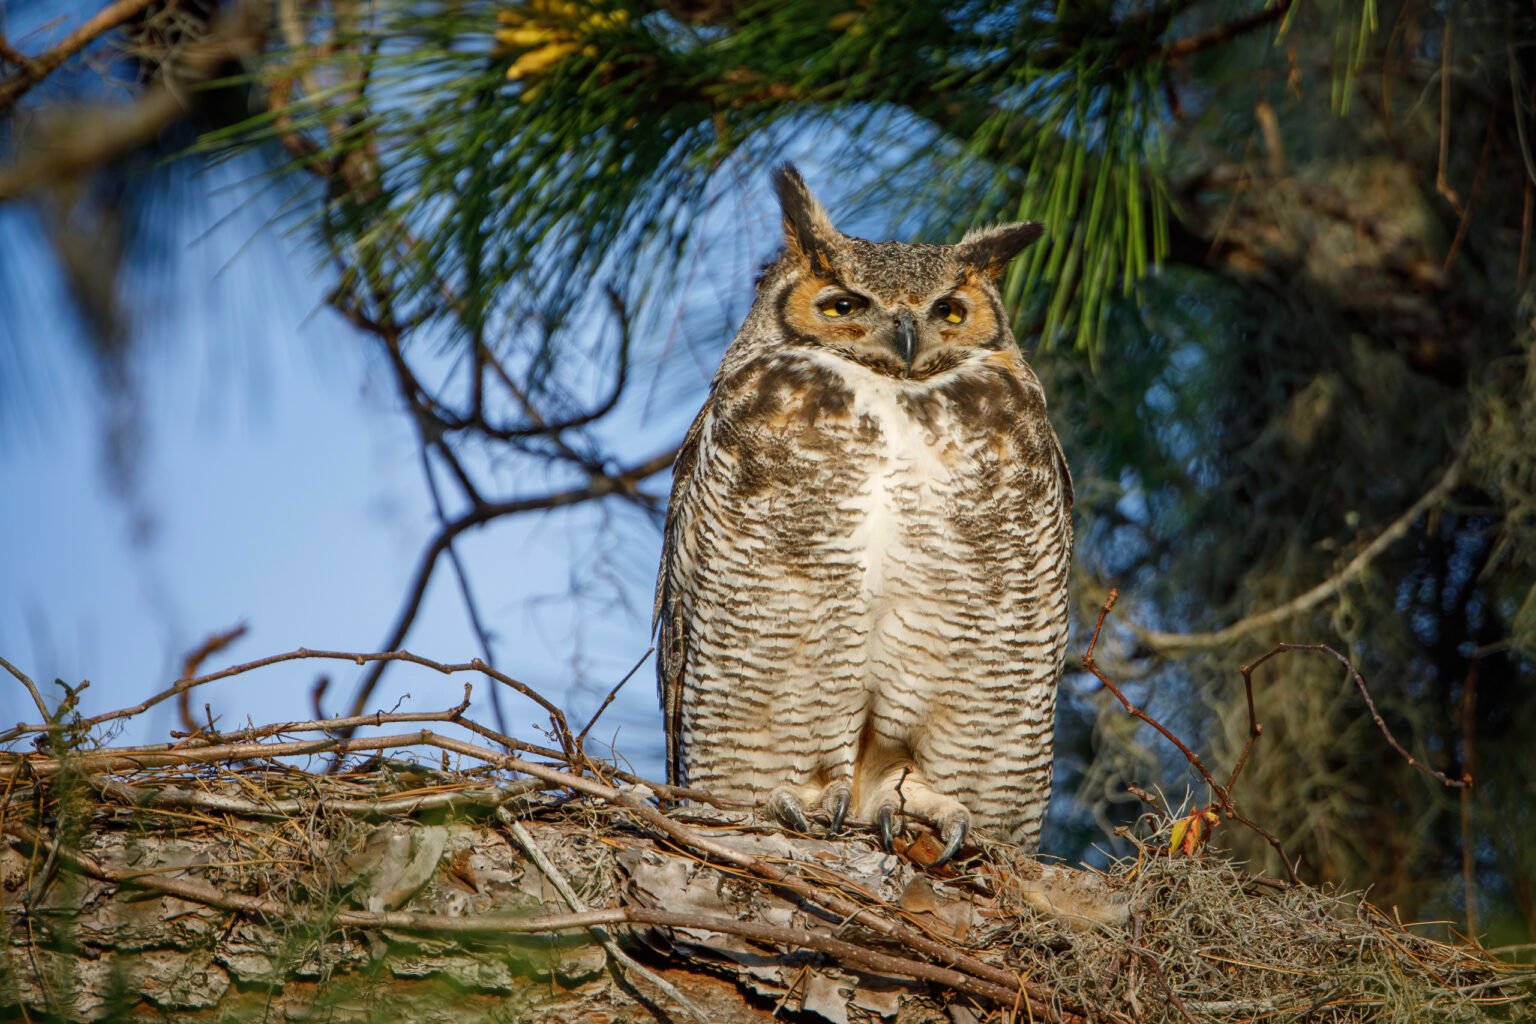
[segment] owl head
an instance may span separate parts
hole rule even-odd
[[[1015,343],[996,282],[1011,260],[1044,232],[1041,226],[1027,221],[974,229],[955,245],[873,242],[839,233],[794,166],[785,164],[775,172],[774,181],[782,212],[786,249],[760,282],[759,301],[768,300],[789,343],[821,348],[889,376],[922,380],[959,365],[976,354],[1009,348]]]

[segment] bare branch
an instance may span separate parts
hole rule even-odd
[[[1221,45],[1247,33],[1283,18],[1292,6],[1293,0],[1276,0],[1273,4],[1251,14],[1195,35],[1172,41],[1163,47],[1161,53],[1164,59],[1172,62]]]
[[[1217,631],[1198,633],[1174,633],[1154,631],[1131,625],[1138,638],[1161,653],[1222,648],[1251,633],[1280,624],[1308,612],[1335,595],[1365,572],[1377,557],[1408,533],[1420,516],[1444,502],[1461,481],[1465,459],[1458,457],[1435,485],[1355,556],[1340,572],[1290,601],[1273,609],[1245,617]]]
[[[218,793],[209,793],[175,787],[142,788],[100,775],[87,776],[88,783],[98,791],[131,806],[195,809],[253,818],[281,818],[310,812],[314,800],[270,799],[259,802],[244,800]],[[368,818],[416,814],[431,810],[459,810],[472,807],[495,808],[520,799],[545,785],[535,780],[461,791],[398,795],[365,800],[350,800],[327,797],[324,803],[327,811]]]
[[[1330,655],[1342,665],[1362,696],[1374,722],[1386,740],[1404,759],[1410,766],[1452,788],[1469,788],[1474,783],[1469,772],[1458,779],[1453,779],[1443,773],[1431,768],[1409,753],[1392,733],[1379,712],[1362,675],[1348,657],[1326,644],[1306,644],[1280,643],[1246,668],[1249,672],[1278,654],[1296,651],[1322,652]]]
[[[188,91],[217,74],[231,60],[248,56],[259,50],[265,26],[264,6],[247,1],[216,20],[208,36],[184,45],[173,68],[167,68],[166,79],[156,83],[128,105],[102,105],[69,112],[67,126],[52,134],[47,146],[33,146],[30,154],[0,169],[0,202],[18,198],[41,184],[74,177],[151,144],[165,129],[189,114]],[[124,0],[106,10],[114,11],[128,2],[147,7],[147,0]]]
[[[1131,715],[1151,726],[1172,743],[1205,780],[1223,812],[1260,836],[1276,851],[1285,867],[1291,883],[1298,884],[1300,879],[1288,855],[1277,837],[1240,811],[1231,795],[1229,786],[1224,786],[1217,782],[1201,758],[1169,729],[1130,701],[1113,681],[1096,666],[1093,655],[1106,617],[1118,598],[1118,591],[1112,588],[1100,611],[1092,637],[1083,657],[1083,664],[1120,702]],[[1247,759],[1246,747],[1238,766]]]
[[[656,649],[650,646],[629,671],[610,691],[602,703],[576,737],[576,749],[581,752],[586,737],[598,720],[615,699],[620,691],[636,673]]]
[[[538,413],[521,388],[516,386],[497,360],[491,360],[504,384],[511,390],[533,422],[525,427],[504,427],[491,424],[478,413],[472,418],[455,421],[451,429],[473,429],[490,437],[503,440],[555,435],[594,423],[609,414],[616,406],[624,391],[627,381],[632,338],[629,313],[621,296],[610,286],[605,290],[620,330],[620,341],[616,355],[617,365],[614,382],[608,396],[591,410],[560,420],[548,421]]]
[[[227,630],[215,633],[205,638],[199,646],[189,652],[184,660],[181,678],[188,679],[196,676],[202,664],[207,658],[231,645],[247,633],[247,624],[241,623]],[[196,733],[201,729],[191,716],[189,690],[182,690],[178,696],[178,714],[185,728],[191,733]]]
[[[8,60],[19,63],[20,71],[0,84],[0,108],[8,107],[79,51],[150,7],[157,0],[116,0],[88,20],[52,49],[36,57],[27,58],[6,47]]]
[[[28,692],[44,723],[49,723],[51,715],[41,694],[33,680],[4,658],[0,658],[0,668],[3,668],[23,685]],[[40,728],[46,728],[45,724]]]
[[[384,646],[391,649],[398,648],[404,641],[418,613],[437,560],[459,534],[497,518],[532,511],[565,507],[632,491],[639,482],[670,467],[679,449],[673,448],[612,475],[594,476],[587,485],[538,497],[480,504],[442,528],[423,553],[405,601]],[[364,676],[354,695],[349,714],[360,714],[377,686],[385,668],[380,664]]]

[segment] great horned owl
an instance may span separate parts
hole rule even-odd
[[[808,810],[825,810],[835,832],[848,814],[876,823],[889,850],[898,815],[911,815],[938,828],[949,860],[975,824],[1035,848],[1050,789],[1055,697],[1067,637],[1072,485],[1039,382],[1015,343],[995,281],[1013,257],[1042,233],[1035,223],[1013,223],[970,232],[956,245],[872,242],[838,233],[797,172],[787,165],[774,175],[785,231],[785,250],[761,275],[754,306],[727,351],[677,459],[655,606],[669,777],[737,801],[767,798],[777,814],[804,831]]]

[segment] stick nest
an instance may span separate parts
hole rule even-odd
[[[41,722],[0,733],[0,817],[6,969],[0,977],[0,1007],[62,1019],[245,1019],[325,1010],[334,1019],[467,1020],[473,997],[491,1001],[491,1019],[576,1020],[586,1011],[643,1019],[947,1022],[1011,1021],[1473,1021],[1531,1019],[1536,979],[1470,942],[1443,941],[1387,915],[1359,895],[1255,876],[1188,838],[1192,817],[1148,821],[1135,839],[1141,855],[1098,871],[1039,862],[1015,847],[984,841],[954,864],[932,869],[938,842],[914,824],[887,854],[860,822],[840,837],[789,834],[744,806],[638,778],[590,755],[554,711],[549,748],[507,737],[469,718],[470,693],[446,711],[281,723],[219,735],[210,727],[159,746],[111,746],[111,727],[224,672],[186,680],[131,709],[81,719],[72,698]],[[503,683],[486,665],[445,666],[408,655],[334,655],[304,651],[251,664],[308,657],[407,660],[442,672],[477,671]],[[352,732],[405,722],[438,726],[378,736]],[[361,1017],[339,1012],[328,991],[352,992]],[[454,997],[420,1001],[420,991],[440,981]]]

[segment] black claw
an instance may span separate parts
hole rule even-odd
[[[779,810],[782,817],[793,830],[805,834],[811,834],[811,826],[804,813],[797,803],[781,802]]]
[[[894,853],[895,823],[895,808],[889,804],[879,807],[878,816],[878,824],[882,847],[886,853]]]
[[[964,820],[950,822],[943,832],[946,844],[939,856],[929,865],[929,869],[939,867],[949,862],[959,851],[963,844],[968,833],[968,822]]]
[[[840,787],[836,791],[832,808],[830,826],[827,834],[835,836],[839,833],[850,807],[851,793],[849,789]]]

